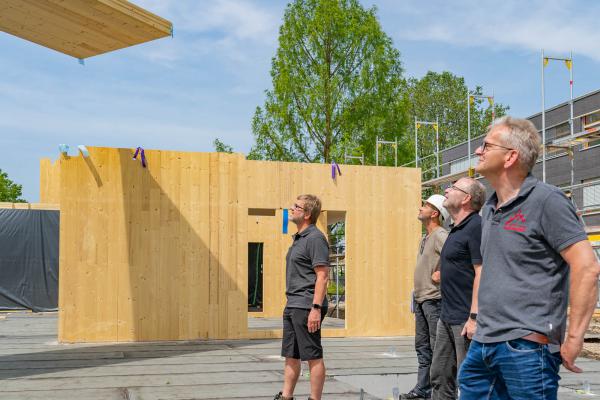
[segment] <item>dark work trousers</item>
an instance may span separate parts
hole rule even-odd
[[[416,329],[415,336],[415,348],[418,360],[418,369],[417,384],[413,390],[424,397],[429,397],[431,392],[430,377],[430,370],[432,359],[433,350],[436,342],[436,329],[439,318],[441,306],[440,300],[426,300],[421,303],[415,302],[415,325]]]
[[[460,335],[465,324],[455,325],[449,324],[439,319],[437,327],[436,341],[433,353],[433,357],[431,370],[432,400],[453,400],[457,399],[457,373],[468,351],[470,340]]]

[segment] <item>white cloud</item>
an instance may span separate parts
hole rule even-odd
[[[396,2],[384,2],[380,8],[380,14],[386,12],[385,17],[403,21],[403,25],[395,29],[394,37],[403,40],[443,42],[461,46],[472,46],[496,49],[523,49],[537,51],[543,48],[552,53],[567,55],[570,51],[600,61],[600,32],[597,28],[597,16],[600,12],[600,3],[577,1],[538,0],[526,2],[513,0],[507,0],[503,2],[477,1],[472,0],[445,2],[437,1],[427,2],[408,0],[399,8]]]
[[[271,51],[275,48],[282,11],[279,7],[266,8],[264,2],[237,0],[192,1],[170,0],[138,0],[137,4],[173,22],[175,40],[166,42],[148,51],[140,52],[143,56],[151,61],[171,66],[177,61],[191,55],[209,55],[233,64],[241,62],[252,62],[252,55],[261,49]],[[178,35],[185,35],[185,42],[178,43]]]

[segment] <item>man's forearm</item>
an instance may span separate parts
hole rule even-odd
[[[313,301],[313,304],[322,304],[326,294],[328,281],[328,276],[317,276],[317,278],[315,284],[315,289]]]
[[[591,317],[595,309],[598,296],[598,266],[596,262],[595,265],[571,269],[570,278],[570,284],[569,303],[570,307],[568,329],[568,336],[573,339],[582,340],[588,327]]]
[[[477,313],[478,311],[478,292],[481,274],[481,265],[474,265],[475,277],[474,276],[472,295],[471,313]]]

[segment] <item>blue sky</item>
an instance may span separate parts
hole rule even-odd
[[[175,36],[88,59],[84,67],[70,57],[0,32],[0,168],[23,187],[24,198],[31,202],[39,201],[39,158],[58,158],[58,144],[120,147],[193,151],[212,151],[212,142],[217,136],[240,152],[247,153],[252,143],[250,124],[255,108],[264,102],[264,90],[270,87],[270,63],[277,46],[277,35],[287,1],[263,0],[133,0],[137,4],[174,22]],[[377,5],[380,23],[401,53],[406,76],[420,77],[430,70],[439,72],[445,70],[464,76],[469,86],[482,85],[486,93],[494,93],[498,101],[510,106],[512,115],[525,117],[540,111],[540,51],[543,47],[549,55],[564,56],[573,51],[575,97],[600,88],[600,31],[597,27],[600,2],[578,1],[471,1],[361,0],[365,6]],[[551,106],[569,99],[568,72],[564,65],[554,61],[546,69],[546,105]]]

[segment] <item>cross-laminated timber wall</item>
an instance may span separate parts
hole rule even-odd
[[[281,234],[282,209],[288,207],[299,193],[314,193],[322,199],[325,219],[328,212],[346,211],[346,328],[322,332],[326,336],[375,336],[411,334],[414,325],[409,306],[413,272],[420,231],[415,215],[420,202],[419,171],[414,169],[358,166],[342,166],[343,175],[332,181],[329,165],[250,161],[237,154],[146,151],[148,169],[133,161],[131,149],[89,148],[90,158],[63,158],[53,165],[43,160],[42,168],[54,170],[42,175],[42,198],[59,197],[61,211],[59,317],[59,340],[65,342],[172,340],[215,338],[273,337],[280,333],[249,331],[247,327],[247,243],[258,238],[265,242],[265,262],[264,283],[265,315],[280,315],[284,304],[285,252],[290,243],[290,235]],[[275,209],[275,217],[249,215],[249,209]],[[274,248],[269,259],[266,253],[269,242]]]

